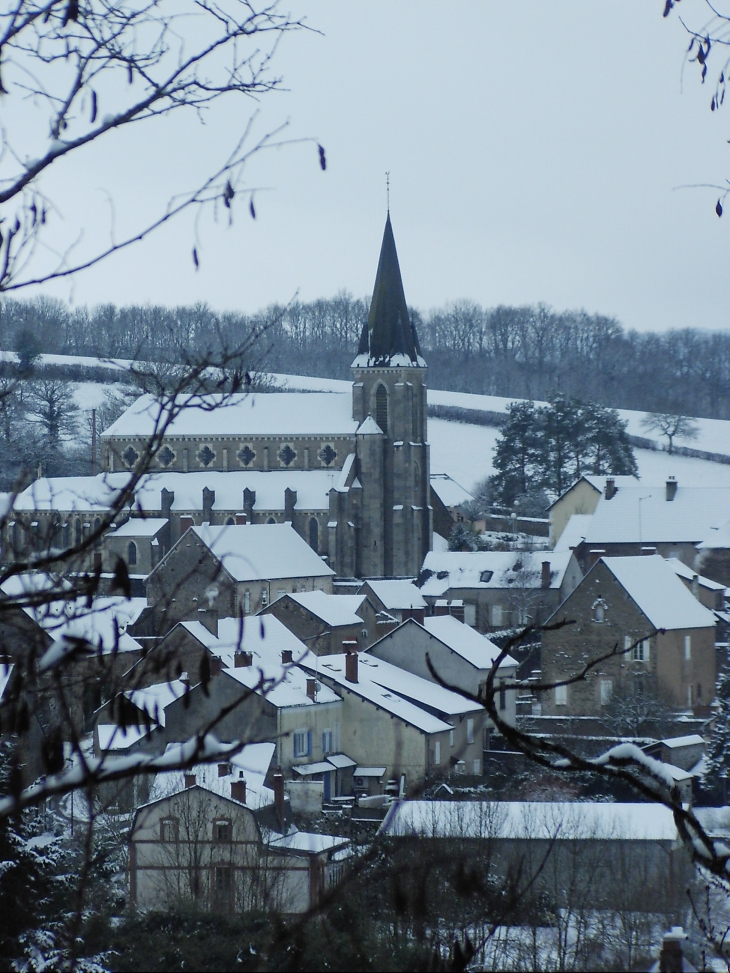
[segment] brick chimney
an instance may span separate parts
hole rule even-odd
[[[691,586],[691,590],[694,597],[699,600],[700,598],[700,594],[699,575],[695,574],[692,577]]]
[[[445,599],[438,599],[435,604],[433,614],[436,616],[441,616],[450,614],[448,603]]]
[[[358,683],[358,655],[356,651],[348,651],[345,657],[345,677],[348,682],[354,683]]]
[[[541,567],[541,588],[546,589],[550,589],[551,577],[551,563],[548,561],[543,561]]]
[[[404,622],[409,619],[413,619],[420,624],[423,625],[425,617],[425,610],[422,608],[407,608],[402,610],[401,617],[402,621]]]
[[[464,602],[460,599],[450,601],[449,607],[451,616],[463,623],[465,616]]]
[[[224,777],[229,775],[231,771],[231,765],[227,762],[222,762],[218,764],[218,777]]]
[[[285,521],[291,523],[293,522],[294,510],[297,500],[297,491],[287,487],[284,492],[285,508]]]
[[[253,663],[253,656],[251,652],[241,650],[241,651],[234,651],[234,668],[250,667]]]
[[[274,793],[275,805],[281,828],[283,834],[286,832],[285,801],[284,796],[284,777],[279,766],[273,776],[272,782]]]
[[[306,694],[312,701],[316,701],[316,680],[313,678],[307,678],[306,683]]]
[[[243,507],[249,523],[253,523],[253,511],[256,501],[256,492],[248,488],[243,489]]]
[[[218,675],[221,673],[223,666],[222,661],[220,657],[216,655],[211,655],[210,660],[210,671],[212,676]]]
[[[671,931],[664,935],[659,960],[659,969],[660,973],[682,973],[683,969],[683,957],[682,942],[687,939],[687,935],[684,931],[682,927],[672,927]]]
[[[673,501],[675,498],[677,492],[678,484],[674,476],[668,476],[666,483],[666,501]]]
[[[211,634],[218,638],[218,613],[214,605],[207,608],[199,608],[197,612],[199,620]]]
[[[246,782],[243,776],[243,772],[239,771],[239,779],[231,781],[231,798],[243,804],[246,804]]]
[[[281,653],[281,658],[282,664],[287,665],[293,663],[293,655],[292,650],[288,649],[284,649]]]
[[[235,518],[236,525],[246,525],[248,522],[248,515],[244,512],[236,513]]]
[[[207,487],[203,487],[202,494],[202,507],[203,521],[205,522],[212,523],[213,515],[213,507],[215,503],[215,499],[216,495],[214,490],[212,490]]]
[[[189,529],[193,527],[194,522],[192,516],[186,515],[182,515],[180,518],[180,536],[183,536]]]
[[[612,499],[615,495],[617,491],[616,483],[614,478],[610,477],[606,480],[604,495],[606,500]]]
[[[192,773],[184,773],[184,785],[186,789],[188,789],[196,785],[196,775]]]

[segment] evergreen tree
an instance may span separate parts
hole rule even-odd
[[[703,785],[708,791],[715,792],[723,801],[727,799],[730,777],[730,666],[725,666],[721,671],[718,678],[716,693],[719,708],[706,753],[706,767],[703,777]]]
[[[528,493],[535,480],[540,478],[540,444],[542,436],[542,410],[537,408],[533,402],[517,402],[510,405],[501,437],[496,444],[493,466],[497,472],[493,480],[496,499],[506,504],[511,504],[516,496]]]

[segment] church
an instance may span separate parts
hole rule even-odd
[[[389,213],[386,222],[371,305],[352,366],[353,380],[351,395],[331,392],[312,393],[258,392],[222,397],[219,409],[214,396],[206,397],[206,408],[189,405],[174,417],[136,494],[136,507],[147,517],[158,517],[161,556],[193,524],[289,523],[341,578],[416,576],[432,543],[433,513],[430,501],[429,448],[427,438],[426,367],[408,311]],[[107,482],[135,466],[155,428],[159,407],[150,396],[141,396],[102,436],[103,466]],[[134,514],[124,531],[134,545]],[[140,520],[140,533],[145,535],[144,520]]]

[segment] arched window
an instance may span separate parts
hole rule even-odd
[[[602,623],[605,621],[605,617],[607,606],[606,602],[599,596],[593,604],[592,608],[594,615],[594,621],[598,623]]]
[[[313,550],[318,551],[319,543],[319,527],[316,518],[312,517],[309,521],[309,542],[310,546]]]
[[[82,537],[82,527],[80,519],[77,518],[75,522],[75,544],[78,545],[81,543]]]
[[[375,400],[376,408],[376,421],[381,430],[387,435],[388,429],[388,397],[386,388],[383,384],[379,384],[376,390]]]
[[[235,521],[233,517],[228,517],[226,521],[226,526],[231,526],[235,525]]]
[[[130,541],[127,548],[127,561],[128,565],[133,566],[137,564],[137,547],[135,541]]]
[[[269,517],[267,521],[267,524],[275,524],[276,522],[274,518],[273,517]]]

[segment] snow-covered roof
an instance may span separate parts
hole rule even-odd
[[[191,528],[237,582],[307,577],[331,577],[335,573],[310,546],[299,536],[290,523],[269,525],[199,526]],[[184,535],[178,543],[185,544]]]
[[[410,580],[368,580],[366,583],[380,600],[387,610],[392,611],[426,607],[426,603],[420,591]]]
[[[700,734],[692,734],[679,737],[664,739],[660,741],[662,745],[671,749],[680,748],[691,746],[705,746],[705,739]]]
[[[451,725],[425,708],[448,716],[481,711],[481,707],[462,696],[436,684],[363,653],[358,653],[358,683],[348,682],[345,676],[346,655],[341,654],[326,656],[310,656],[301,664],[310,672],[324,679],[331,679],[340,686],[381,708],[426,733],[435,733],[451,729]]]
[[[265,742],[248,744],[239,752],[216,763],[203,763],[197,764],[184,771],[180,770],[161,773],[156,775],[152,791],[159,796],[166,796],[185,790],[185,775],[194,774],[196,778],[196,784],[225,798],[231,799],[231,783],[236,780],[245,779],[246,787],[246,798],[245,805],[253,810],[274,804],[274,791],[263,785],[277,746],[273,743]],[[227,764],[229,772],[220,776],[219,764]]]
[[[115,538],[154,537],[169,521],[165,518],[146,518],[137,517],[132,518],[112,532],[109,536]]]
[[[268,845],[271,850],[279,850],[293,852],[301,852],[309,854],[317,854],[332,850],[349,844],[349,839],[345,837],[296,831],[293,831],[286,835],[271,834]]]
[[[355,613],[365,600],[365,595],[350,595],[328,594],[319,590],[314,591],[294,593],[287,596],[329,625],[335,627],[341,626],[362,625],[364,620]]]
[[[184,405],[165,431],[165,438],[183,437],[212,438],[219,436],[258,436],[285,437],[298,435],[335,436],[354,435],[358,424],[352,417],[351,397],[347,394],[323,392],[305,393],[270,393],[255,392],[230,395],[186,396],[178,400],[176,406]],[[152,394],[141,396],[102,434],[102,438],[150,437],[160,425],[160,405]]]
[[[383,434],[381,429],[370,413],[357,429],[357,435],[372,435]]]
[[[724,591],[726,586],[700,575],[694,571],[677,558],[666,558],[668,564],[675,572],[678,576],[690,581],[696,577],[700,586],[717,591]]]
[[[484,670],[490,669],[501,651],[490,639],[450,615],[424,617],[423,626],[428,632],[477,669]],[[517,666],[517,662],[507,655],[500,665],[500,669]],[[408,620],[414,624],[419,624],[412,620]]]
[[[584,540],[593,514],[572,514],[567,524],[554,547],[554,552],[564,552],[576,547]]]
[[[171,681],[152,685],[142,688],[125,691],[124,696],[136,707],[146,713],[150,720],[164,727],[166,720],[165,708],[189,690],[188,684],[177,679]]]
[[[221,619],[218,624],[218,636],[213,635],[201,622],[184,622],[178,623],[223,661],[223,674],[263,696],[275,707],[308,706],[325,703],[338,703],[341,697],[324,685],[317,691],[314,701],[307,694],[307,680],[312,676],[298,665],[314,657],[308,648],[273,615],[268,614],[254,617],[231,618]],[[252,665],[235,667],[234,652],[247,652],[252,654]],[[283,651],[291,651],[293,663],[282,663]]]
[[[99,724],[96,729],[98,738],[99,748],[102,752],[125,750],[149,734],[148,726],[119,726],[115,724]]]
[[[433,473],[430,477],[430,485],[441,501],[447,507],[456,507],[467,503],[474,500],[473,495],[466,490],[446,473]]]
[[[105,473],[94,476],[43,477],[36,480],[16,497],[13,507],[17,512],[43,510],[53,510],[92,513],[102,513],[110,508],[119,491],[129,482],[130,473]]]
[[[424,560],[422,575],[428,574],[420,589],[424,596],[440,597],[449,590],[468,588],[473,589],[497,589],[540,588],[542,584],[542,562],[550,563],[550,589],[559,589],[562,583],[572,555],[570,551],[504,552],[481,551],[477,552],[440,552],[430,551]]]
[[[580,482],[586,482],[594,488],[598,493],[604,494],[607,480],[612,479],[617,490],[619,490],[625,487],[636,486],[639,482],[637,477],[629,475],[617,475],[611,476],[607,475],[583,474],[570,484],[570,485],[554,502],[551,507],[573,490]]]
[[[527,840],[615,840],[676,842],[679,838],[673,814],[669,808],[653,803],[514,802],[438,801],[400,801],[391,807],[380,829],[381,833],[393,836],[419,835],[428,837]]]
[[[85,598],[78,598],[71,601],[58,600],[48,605],[24,609],[27,615],[35,620],[54,641],[41,660],[40,665],[45,669],[53,667],[63,656],[76,650],[80,639],[104,653],[141,651],[141,644],[127,632],[127,627],[137,621],[147,606],[146,598],[126,598],[122,596],[96,597],[89,607]]]
[[[408,355],[400,353],[389,356],[386,362],[381,359],[370,357],[368,354],[364,353],[356,356],[350,367],[407,367],[411,368],[416,367],[427,367],[425,360],[419,354],[414,362]]]
[[[586,545],[597,545],[608,543],[696,543],[706,540],[713,527],[719,527],[727,521],[730,510],[730,487],[691,487],[678,484],[674,500],[666,500],[666,486],[629,486],[621,488],[609,501],[601,496],[586,534]]]
[[[356,766],[352,774],[357,777],[373,777],[378,778],[383,776],[386,772],[387,768],[383,766],[380,767]]]
[[[597,563],[603,563],[614,576],[654,627],[658,630],[666,630],[700,628],[714,628],[716,620],[714,614],[697,600],[680,580],[664,558],[658,555],[638,556],[604,557]],[[583,583],[590,583],[591,571]]]
[[[712,527],[701,543],[697,545],[697,550],[714,549],[725,549],[730,548],[730,520],[717,527]]]

